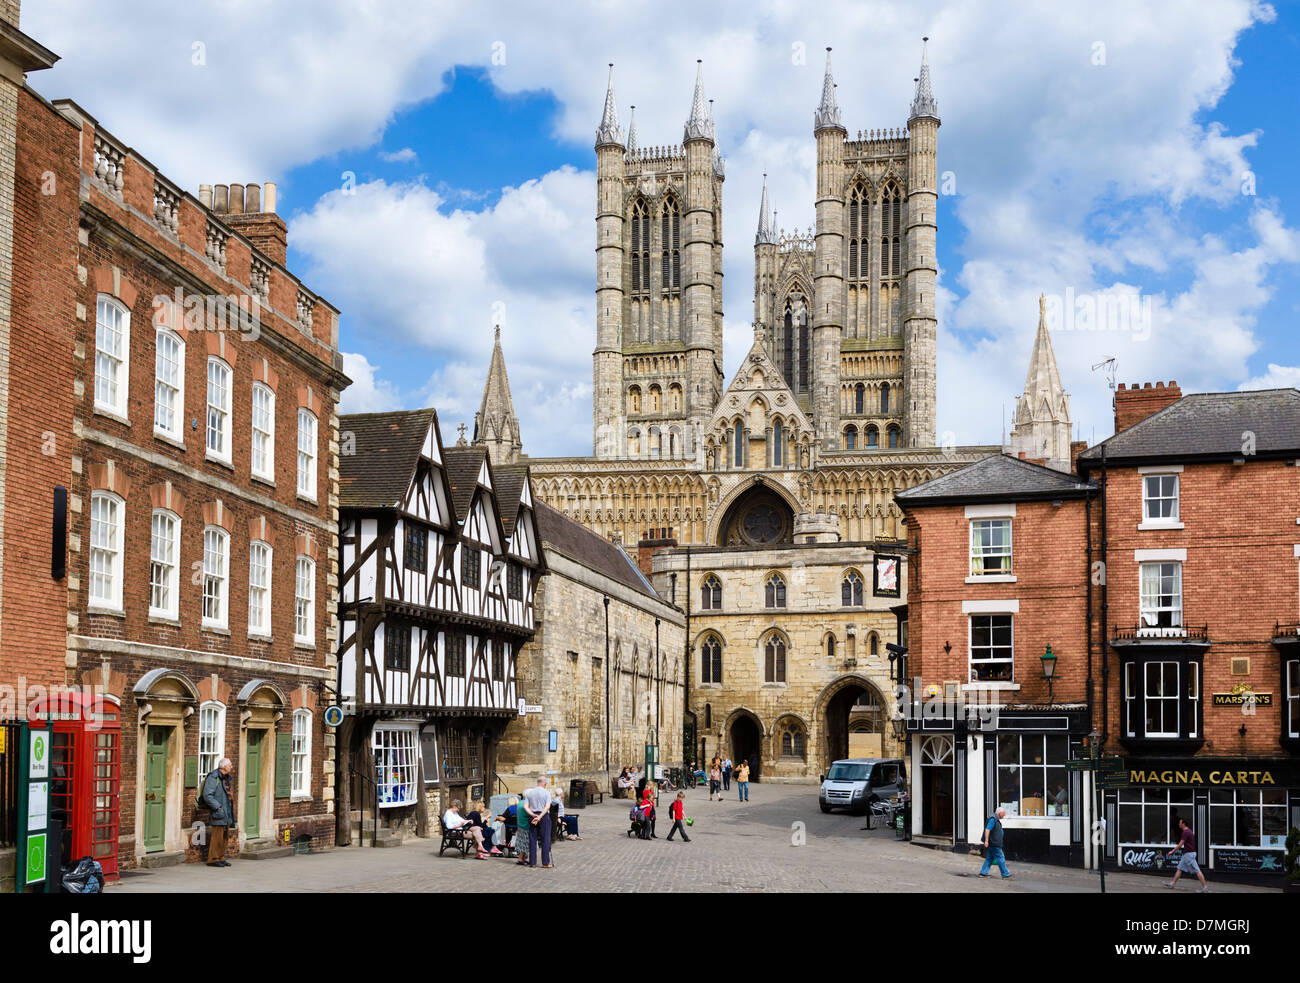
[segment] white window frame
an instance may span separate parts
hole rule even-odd
[[[303,708],[293,711],[291,731],[291,798],[311,798],[311,758],[312,714],[310,710]]]
[[[1208,844],[1210,848],[1281,850],[1285,848],[1286,831],[1290,826],[1289,821],[1284,823],[1282,833],[1273,833],[1273,843],[1263,843],[1264,808],[1281,808],[1284,817],[1288,815],[1287,794],[1285,789],[1239,788],[1211,789],[1209,795],[1209,817]],[[1254,811],[1258,841],[1253,843],[1241,843],[1242,833],[1242,812]],[[1222,812],[1229,811],[1233,831],[1231,844],[1223,842],[1216,835],[1216,818],[1222,821]],[[1265,793],[1281,797],[1281,802],[1264,802]],[[1230,801],[1222,801],[1226,796]]]
[[[130,311],[116,299],[106,294],[99,294],[96,301],[96,322],[94,376],[94,410],[126,420],[128,411],[130,348]],[[121,348],[115,352],[104,344],[112,339],[107,332],[116,332]],[[111,324],[107,312],[112,312],[121,319],[117,324]],[[110,387],[108,394],[102,391]]]
[[[1183,606],[1182,561],[1173,559],[1146,560],[1139,563],[1139,614],[1138,635],[1181,637],[1185,631],[1183,620]],[[1164,566],[1170,566],[1174,569],[1175,590],[1170,596],[1176,598],[1176,604],[1163,605],[1158,602],[1161,597],[1160,584],[1165,575]],[[1148,615],[1158,622],[1162,612],[1170,612],[1171,625],[1163,626],[1148,622]],[[1153,570],[1157,585],[1154,593],[1147,591],[1149,570]]]
[[[1288,718],[1287,725],[1287,736],[1293,738],[1300,738],[1300,660],[1292,659],[1285,662],[1287,687],[1284,696]]]
[[[207,776],[224,756],[225,724],[226,706],[218,701],[205,701],[200,705],[198,724],[198,770],[199,792],[202,793],[202,785]],[[215,715],[216,724],[214,729],[204,728],[205,719],[210,714]],[[210,749],[205,751],[205,740],[208,736],[212,738]],[[205,759],[210,759],[210,765],[205,765]]]
[[[150,533],[150,571],[149,616],[174,620],[179,617],[179,554],[182,521],[180,516],[168,509],[154,509],[151,514]],[[170,547],[166,556],[160,556],[159,522],[170,524]],[[167,603],[163,606],[155,605],[155,594],[158,589],[164,592]],[[155,573],[158,566],[164,567],[161,580]]]
[[[982,516],[971,518],[969,524],[969,548],[970,566],[968,579],[983,582],[1014,577],[1013,556],[1013,523],[1012,516]],[[1006,537],[1005,550],[993,546],[982,547],[977,554],[977,528],[1005,523]],[[993,571],[981,568],[990,557],[1006,557],[1006,568]]]
[[[1136,679],[1138,663],[1130,661],[1123,663],[1122,669],[1124,690],[1123,723],[1125,737],[1136,737],[1136,715],[1139,710],[1139,703],[1136,692]]]
[[[421,790],[417,788],[419,752],[418,723],[384,723],[374,725],[371,737],[371,745],[378,802],[379,808],[396,808],[414,804]]]
[[[1150,720],[1148,709],[1151,702],[1156,701],[1161,704],[1161,718],[1163,723],[1167,724],[1168,705],[1172,702],[1174,727],[1171,731],[1165,727],[1158,731],[1153,731],[1148,728],[1144,731],[1146,738],[1171,738],[1176,739],[1182,736],[1180,729],[1180,697],[1184,680],[1184,675],[1179,660],[1150,660],[1142,664],[1142,708],[1144,727]],[[1163,679],[1163,670],[1164,666],[1174,666],[1174,684],[1172,693],[1158,692],[1153,694],[1151,686],[1152,678],[1151,669],[1159,669],[1157,680]]]
[[[227,362],[215,356],[210,356],[207,364],[205,426],[205,458],[228,464],[232,463],[232,423],[233,369]],[[213,402],[214,385],[220,385],[224,375],[224,405]],[[213,443],[214,432],[220,437],[221,449],[214,449]],[[219,375],[214,380],[214,371]]]
[[[218,526],[206,526],[204,530],[201,589],[201,626],[206,628],[228,629],[229,609],[230,553],[230,533]],[[208,614],[210,596],[219,608],[218,616],[214,617]],[[220,544],[220,569],[211,561],[217,556],[214,544]]]
[[[296,557],[295,573],[294,644],[314,645],[315,611],[315,586],[316,564],[309,555],[301,554]],[[301,630],[304,625],[306,630]]]
[[[256,382],[252,388],[250,424],[251,447],[250,468],[253,476],[274,483],[275,421],[275,391],[264,383]],[[268,428],[264,430],[258,427],[258,400],[261,393],[269,402],[269,411]],[[259,446],[259,438],[262,438],[265,461],[262,468],[258,468]]]
[[[1180,519],[1181,491],[1181,474],[1183,466],[1172,466],[1139,468],[1139,479],[1141,483],[1142,503],[1139,530],[1160,529],[1183,529],[1184,525]],[[1171,514],[1167,516],[1151,515],[1151,506],[1160,502],[1172,502]],[[1155,480],[1158,486],[1158,494],[1151,496],[1148,481]],[[1164,494],[1168,490],[1162,487],[1165,479],[1172,480],[1172,494]]]
[[[1119,864],[1123,865],[1123,847],[1158,847],[1167,852],[1175,836],[1171,815],[1176,806],[1179,810],[1179,817],[1190,820],[1194,814],[1193,791],[1188,787],[1143,788],[1137,785],[1119,789],[1118,796],[1116,839],[1120,848]],[[1138,841],[1120,840],[1123,833],[1123,814],[1127,808],[1137,808],[1142,837]],[[1157,808],[1164,813],[1163,829],[1148,830],[1147,820]],[[1172,802],[1176,793],[1180,799],[1186,796],[1187,801]]]
[[[297,496],[313,501],[317,500],[318,421],[316,415],[304,407],[298,409],[297,444]],[[305,433],[304,423],[310,423]]]
[[[120,496],[108,491],[93,491],[91,498],[90,521],[90,547],[88,553],[88,609],[122,613],[125,504]],[[96,593],[97,578],[107,578],[107,593]],[[104,532],[106,522],[109,540],[102,544],[97,543],[95,534]],[[96,512],[108,509],[108,514],[96,518]]]
[[[179,442],[183,442],[184,392],[186,346],[182,338],[176,333],[160,326],[155,333],[155,389],[154,434]],[[170,345],[176,345],[175,362],[176,366],[175,381],[164,379],[164,347]],[[163,393],[170,390],[172,401],[171,414],[163,412]],[[160,413],[167,418],[160,420]]]
[[[261,540],[254,540],[249,543],[249,607],[248,632],[249,636],[269,638],[272,634],[271,608],[274,550],[268,542]],[[256,582],[254,575],[256,559],[259,553],[265,553],[264,573],[264,582],[260,584]],[[254,613],[260,613],[260,625],[254,625]],[[254,591],[260,592],[260,598]]]
[[[1024,777],[1027,772],[1041,773],[1043,784],[1043,814],[1032,818],[1052,818],[1067,819],[1069,815],[1069,773],[1066,769],[1066,761],[1069,755],[1068,735],[1035,733],[1021,734],[1011,732],[998,735],[994,746],[996,755],[998,804],[1012,817],[1026,815],[1023,811],[1025,782]],[[1053,782],[1063,780],[1066,787],[1067,797],[1063,812],[1051,813],[1051,809],[1060,805],[1054,801]],[[1059,761],[1049,760],[1050,738],[1057,738],[1066,745]],[[1001,801],[1005,779],[1014,780],[1018,794],[1013,802]],[[1003,760],[1003,742],[1012,740],[1016,742],[1016,761],[1010,762]],[[1029,760],[1038,749],[1043,754],[1041,763]]]
[[[1002,610],[985,612],[976,611],[967,613],[968,641],[967,649],[968,657],[968,684],[1009,685],[1015,683],[1015,612]],[[1003,617],[1010,619],[1011,653],[1010,658],[982,658],[978,660],[974,659],[973,638],[973,620],[976,617],[993,619]],[[977,663],[988,666],[1007,664],[1010,668],[1010,677],[1005,680],[980,679],[976,676],[975,667]],[[992,626],[990,622],[990,650],[994,647],[991,640]]]

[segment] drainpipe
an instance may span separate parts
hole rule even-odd
[[[685,593],[686,597],[684,647],[684,661],[685,671],[683,693],[683,729],[687,718],[695,719],[690,707],[691,679],[691,597],[692,591],[690,575],[691,571],[691,553],[690,546],[686,545]],[[689,750],[683,747],[684,765],[689,765],[690,760],[694,758],[696,749],[693,745]],[[697,730],[694,734],[695,741],[699,739]]]
[[[1101,560],[1103,577],[1101,587],[1101,640],[1102,708],[1101,747],[1104,748],[1108,738],[1109,715],[1108,710],[1108,699],[1109,695],[1108,676],[1109,659],[1107,650],[1106,627],[1108,616],[1108,548],[1107,493],[1108,480],[1106,464],[1106,448],[1103,442],[1101,450],[1100,500],[1101,514]]]
[[[610,714],[609,691],[610,682],[609,649],[609,608],[610,600],[608,596],[603,597],[605,616],[605,657],[604,661],[605,689],[605,765],[607,776],[610,770]]]

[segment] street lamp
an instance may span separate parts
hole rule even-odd
[[[891,724],[894,736],[900,743],[906,739],[906,719],[902,715],[891,718]]]
[[[1053,702],[1052,697],[1052,686],[1054,678],[1057,657],[1053,654],[1051,644],[1048,642],[1045,652],[1041,657],[1042,667],[1042,678],[1048,682],[1049,690],[1049,704]]]

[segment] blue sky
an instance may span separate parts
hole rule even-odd
[[[1054,324],[1054,342],[1080,436],[1097,440],[1109,432],[1109,390],[1090,364],[1117,356],[1119,382],[1177,379],[1186,391],[1300,384],[1300,192],[1297,188],[1300,7],[1225,0],[1188,17],[1180,4],[1099,1],[1088,5],[828,2],[807,13],[776,2],[681,6],[690,16],[659,16],[660,5],[581,3],[557,12],[532,5],[381,3],[359,8],[342,0],[196,3],[181,9],[153,0],[109,13],[91,1],[27,2],[21,27],[64,57],[59,66],[30,80],[47,98],[71,97],[183,185],[277,179],[290,232],[290,267],[344,311],[341,345],[355,385],[345,396],[345,410],[436,404],[448,433],[473,417],[499,321],[526,451],[536,456],[590,452],[590,353],[594,343],[594,135],[605,90],[606,62],[613,61],[621,122],[635,103],[642,144],[677,144],[689,105],[696,57],[702,58],[728,172],[724,189],[725,367],[732,371],[751,340],[753,233],[764,169],[783,227],[807,226],[813,217],[811,116],[820,93],[825,43],[832,43],[839,102],[849,130],[903,126],[925,33],[941,117],[939,171],[951,172],[958,193],[940,198],[939,439],[991,444],[1023,383],[1039,296],[1135,299],[1153,313],[1148,330],[1102,330]],[[276,43],[249,45],[250,23]]]

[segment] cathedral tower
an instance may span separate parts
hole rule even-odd
[[[821,101],[814,117],[814,133],[817,149],[813,324],[812,353],[812,388],[811,408],[818,436],[824,448],[838,448],[838,425],[840,405],[840,362],[845,287],[843,261],[845,184],[843,166],[846,133],[835,98],[835,87],[831,70],[831,50],[828,46]]]
[[[702,67],[698,67],[691,108],[680,147],[638,146],[634,124],[625,144],[618,120],[611,68],[603,117],[597,133],[597,341],[593,365],[594,449],[597,458],[695,459],[698,455],[698,433],[711,416],[722,391],[722,328],[721,191],[724,164],[718,149],[712,112],[703,90]]]
[[[486,447],[492,465],[513,464],[518,462],[521,451],[521,438],[518,420],[514,410],[500,339],[500,326],[495,328],[495,340],[480,407],[474,418],[473,445]]]

